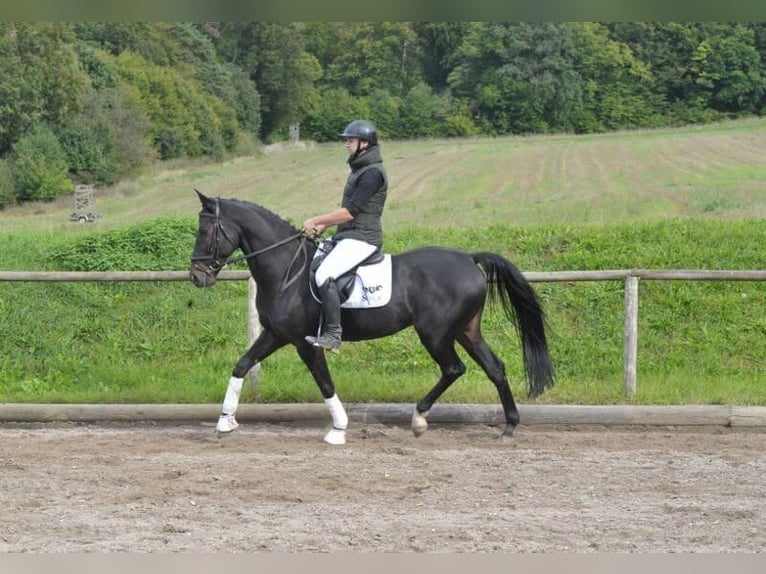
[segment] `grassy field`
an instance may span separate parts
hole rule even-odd
[[[387,250],[394,252],[425,244],[500,252],[526,271],[639,268],[761,269],[766,238],[766,121],[753,119],[710,126],[589,136],[552,136],[383,143],[391,184],[385,222]],[[125,402],[219,402],[232,366],[246,345],[246,284],[229,282],[201,291],[186,283],[144,284],[0,284],[1,341],[0,401]],[[182,164],[158,166],[139,179],[97,192],[96,207],[102,217],[92,224],[70,223],[71,198],[0,211],[3,245],[1,270],[60,269],[99,261],[116,269],[186,269],[198,205],[193,187],[209,194],[253,200],[295,222],[337,205],[347,170],[341,145],[309,145],[286,149],[267,148],[255,156],[209,165]],[[642,282],[641,294],[637,404],[725,403],[766,404],[766,296],[762,282]],[[551,345],[559,382],[539,402],[600,404],[628,402],[622,394],[622,283],[616,282],[567,284],[536,284],[549,316]],[[342,398],[349,401],[415,401],[433,385],[439,375],[410,330],[385,340],[348,345],[330,363]],[[284,349],[263,363],[260,388],[246,392],[245,401],[320,401],[319,391],[292,351]],[[523,400],[519,348],[500,312],[485,317],[485,335],[506,363],[517,398]],[[443,399],[458,402],[496,402],[495,389],[467,358],[469,372]]]
[[[597,225],[687,217],[726,219],[766,217],[766,196],[763,192],[766,156],[766,120],[754,119],[708,126],[584,136],[547,136],[383,142],[383,152],[391,182],[384,220],[386,231],[395,232],[410,228],[455,227],[469,230],[494,224],[520,226],[550,225]],[[257,155],[209,165],[159,165],[142,178],[97,192],[98,229],[121,226],[162,215],[191,216],[199,210],[193,187],[207,194],[253,200],[296,222],[338,203],[347,172],[345,152],[340,144],[322,144],[270,152],[268,147]],[[70,234],[74,226],[67,220],[72,208],[71,196],[50,204],[35,204],[6,209],[0,215],[3,231],[36,230]]]

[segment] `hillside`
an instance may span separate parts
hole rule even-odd
[[[582,136],[544,136],[383,142],[383,151],[391,182],[384,225],[391,232],[414,226],[472,228],[494,224],[530,225],[598,225],[683,217],[730,219],[766,216],[766,119],[754,119],[696,127]],[[87,232],[117,227],[164,215],[194,216],[198,210],[194,187],[208,194],[254,200],[294,222],[337,205],[347,172],[344,151],[339,144],[308,144],[295,147],[264,148],[256,155],[214,164],[162,163],[137,180],[97,190],[96,207],[101,217]],[[67,219],[72,211],[71,196],[51,203],[33,203],[0,211],[3,231],[30,230],[79,233],[84,231]]]

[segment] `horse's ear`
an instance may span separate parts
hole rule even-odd
[[[195,192],[196,192],[204,210],[213,211],[215,206],[215,200],[208,197],[195,188]]]

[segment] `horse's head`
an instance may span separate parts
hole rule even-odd
[[[239,229],[222,216],[220,200],[216,198],[209,198],[197,191],[198,196],[202,205],[202,209],[199,214],[199,220],[194,249],[191,256],[190,279],[196,287],[208,287],[215,284],[217,275],[226,263],[226,259],[239,247],[240,239]]]

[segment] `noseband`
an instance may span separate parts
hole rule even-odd
[[[221,221],[219,199],[215,198],[215,213],[201,213],[200,217],[214,217],[213,237],[211,244],[212,249],[210,255],[193,256],[190,262],[210,262],[204,271],[207,276],[214,276],[222,270],[227,265],[252,258],[272,250],[298,238],[308,239],[300,231],[264,248],[250,252],[229,260],[219,256],[221,235],[234,248],[238,247],[228,235]],[[285,272],[282,283],[281,290],[286,289],[300,274],[298,272],[290,279],[290,273],[295,262],[301,252],[304,256],[304,267],[308,260],[305,241],[300,241],[298,247]]]

